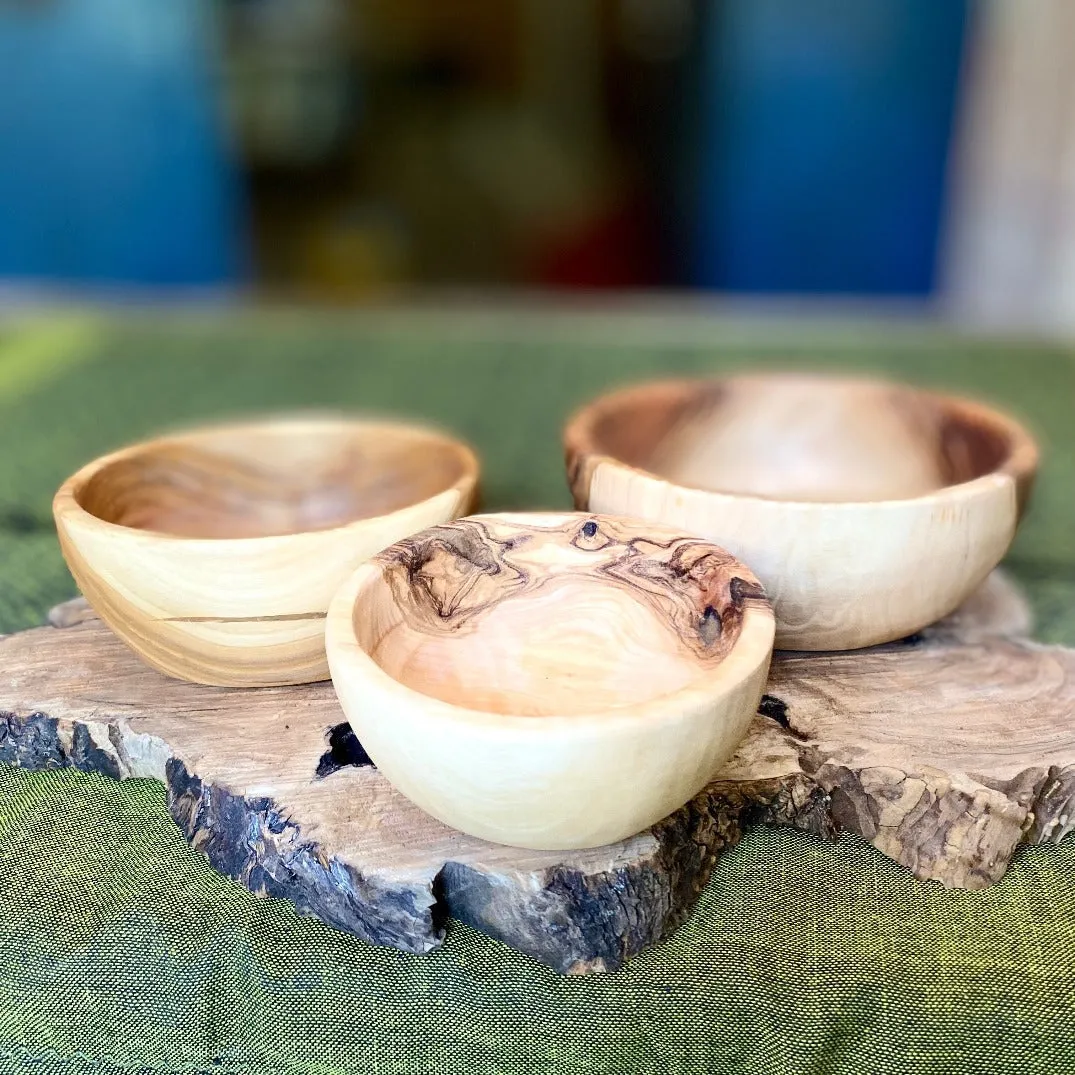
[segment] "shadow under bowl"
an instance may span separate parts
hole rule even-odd
[[[599,846],[631,836],[677,809],[701,790],[739,743],[756,710],[766,680],[773,639],[772,611],[754,575],[722,549],[658,526],[600,515],[534,513],[475,516],[417,533],[372,558],[341,588],[330,609],[325,639],[333,681],[343,709],[368,755],[399,790],[431,815],[473,836],[508,845],[547,849]]]
[[[54,498],[53,512],[64,556],[83,594],[102,619],[149,664],[168,675],[196,682],[228,686],[266,686],[328,679],[323,640],[324,618],[333,593],[363,560],[401,537],[471,510],[477,493],[478,463],[470,448],[435,430],[384,422],[310,416],[201,428],[127,447],[88,464],[65,482]]]
[[[1016,421],[982,404],[881,381],[792,374],[769,374],[710,380],[667,381],[637,385],[603,396],[574,415],[563,432],[568,478],[578,508],[634,516],[717,541],[755,569],[775,607],[778,649],[843,650],[887,642],[912,634],[953,611],[980,584],[1009,548],[1030,493],[1039,457],[1034,441]]]

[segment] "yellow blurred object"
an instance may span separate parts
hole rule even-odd
[[[392,221],[372,212],[356,214],[353,218],[333,216],[317,220],[303,237],[301,244],[301,276],[309,286],[321,292],[346,296],[376,292],[392,288],[406,281],[409,275],[409,250],[401,229],[393,225]]]

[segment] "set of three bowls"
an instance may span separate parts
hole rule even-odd
[[[641,384],[604,396],[575,414],[564,429],[565,458],[577,512],[476,515],[480,464],[472,449],[439,430],[394,423],[307,416],[193,430],[128,447],[92,462],[63,483],[53,512],[64,556],[85,597],[110,628],[156,670],[197,683],[249,688],[332,680],[347,720],[384,776],[417,805],[452,827],[493,842],[546,850],[599,846],[638,833],[683,805],[713,778],[742,739],[758,706],[773,649],[846,650],[904,638],[955,610],[1005,555],[1027,502],[1037,465],[1037,446],[1017,421],[981,404],[884,382],[777,374]]]

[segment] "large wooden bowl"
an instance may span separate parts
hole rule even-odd
[[[332,678],[344,712],[367,753],[395,787],[430,814],[466,833],[495,842],[543,850],[600,846],[640,831],[686,803],[709,781],[743,736],[756,710],[767,675],[774,634],[772,610],[753,574],[720,548],[661,527],[606,516],[530,514],[476,516],[414,534],[369,560],[343,587],[330,607],[326,635]]]
[[[953,611],[984,579],[1010,546],[1033,482],[1039,454],[1031,438],[1015,421],[980,404],[883,382],[780,374],[701,381],[672,381],[637,385],[603,397],[574,415],[563,433],[568,476],[577,507],[659,522],[720,543],[755,569],[775,607],[778,647],[796,650],[843,650],[891,641],[911,634]]]
[[[197,429],[129,447],[92,462],[64,483],[54,499],[54,516],[64,556],[82,592],[104,621],[148,663],[168,675],[196,682],[228,686],[264,686],[328,679],[323,637],[325,615],[333,593],[364,559],[405,535],[473,509],[479,466],[470,448],[434,430],[395,424],[321,417],[303,417]]]

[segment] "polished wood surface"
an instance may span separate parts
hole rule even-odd
[[[478,463],[469,448],[436,431],[390,423],[310,416],[193,430],[130,447],[93,462],[69,479],[54,497],[54,517],[65,558],[81,590],[104,620],[151,665],[167,674],[199,682],[237,687],[292,683],[328,678],[323,642],[324,617],[333,592],[363,559],[406,534],[470,510],[477,495]]]
[[[383,773],[419,806],[462,831],[504,844],[557,849],[595,846],[625,838],[678,808],[703,786],[741,738],[762,690],[772,646],[774,620],[767,599],[751,572],[715,545],[631,520],[582,514],[480,515],[423,531],[383,551],[357,572],[333,601],[325,636],[334,685],[354,730]]]
[[[976,587],[1006,552],[1028,500],[1037,467],[1037,448],[1016,422],[982,405],[880,381],[840,379],[817,375],[773,374],[713,380],[659,382],[630,387],[597,400],[573,416],[564,433],[568,477],[578,507],[633,515],[705,537],[725,546],[757,572],[775,605],[778,647],[809,650],[848,649],[887,642],[917,631],[952,611]]]

